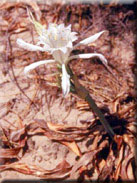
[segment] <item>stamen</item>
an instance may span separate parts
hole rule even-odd
[[[55,42],[57,39],[57,34],[55,34],[54,36]]]

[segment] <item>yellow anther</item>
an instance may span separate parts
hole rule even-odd
[[[54,40],[57,40],[57,34],[54,35]]]

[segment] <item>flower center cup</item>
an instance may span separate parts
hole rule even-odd
[[[39,44],[43,44],[45,49],[46,49],[52,54],[54,59],[61,64],[66,64],[67,61],[69,56],[70,56],[71,51],[73,50],[73,46],[72,42],[76,40],[77,38],[76,34],[78,33],[72,32],[71,31],[71,26],[65,27],[64,28],[64,24],[57,25],[55,24],[50,24],[47,30],[45,32],[44,30],[42,34],[39,38]]]

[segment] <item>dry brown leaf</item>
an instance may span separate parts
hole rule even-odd
[[[86,133],[87,132],[87,128],[78,127],[65,125],[59,124],[55,124],[51,122],[46,122],[47,125],[50,130],[55,131],[59,133],[71,134],[72,133],[83,133],[81,132]]]
[[[47,124],[45,121],[44,126],[44,130],[46,127],[46,123],[48,127],[50,128],[48,129],[47,127],[47,132],[46,130],[44,134],[49,138],[52,140],[58,141],[59,142],[63,144],[69,148],[71,150],[78,156],[81,156],[81,153],[75,141],[69,142],[65,141],[67,140],[63,135],[62,138],[58,138],[58,136],[54,137],[56,136],[52,135],[52,131],[51,134],[49,130],[49,129],[51,130],[57,132],[59,132],[57,131],[64,127],[64,125],[52,124],[54,123],[48,122]],[[42,123],[44,121],[41,121],[41,125]]]
[[[41,133],[43,133],[41,134],[45,133],[46,129],[45,125],[44,127],[45,123],[44,122],[42,127],[42,125],[35,122],[34,122],[30,123],[30,124],[26,126],[26,130],[28,135],[33,135]]]
[[[51,140],[58,141],[74,141],[72,137],[71,136],[67,136],[66,138],[66,135],[58,133],[58,132],[53,131],[49,129],[45,120],[38,120],[38,119],[34,121],[38,122],[36,124],[35,122],[28,125],[27,128],[27,134],[32,135],[40,134],[44,134],[46,136]]]
[[[124,158],[124,161],[122,162],[122,166],[121,166],[121,178],[122,180],[129,180],[129,177],[128,177],[128,172],[127,172],[128,171],[128,165],[129,165],[129,163],[131,163],[131,161],[133,160],[133,154],[131,153],[128,156],[129,156]],[[133,170],[130,170],[131,172],[133,172]],[[132,169],[132,167],[131,168]],[[129,167],[130,168],[130,167]]]
[[[107,179],[108,175],[110,177],[112,175],[114,166],[114,158],[112,149],[111,149],[109,154],[106,160],[105,166],[103,168],[99,176],[99,180],[103,181]]]
[[[94,157],[100,150],[100,149],[92,151],[91,151],[87,153],[86,153],[83,155],[81,157],[78,161],[73,167],[70,175],[70,179],[72,176],[72,179],[74,175],[77,170],[84,166],[87,166],[90,162],[91,164]]]
[[[101,172],[106,163],[107,162],[103,159],[99,162],[98,166],[100,171]]]
[[[81,168],[80,166],[79,173],[80,174],[86,170],[87,169],[86,166],[82,166]]]
[[[47,122],[47,126],[48,126],[50,130],[58,132],[56,131],[60,131],[60,129],[64,128],[68,128],[64,125],[58,124],[50,123],[52,122]]]
[[[11,131],[8,138],[9,138],[9,141],[12,145],[12,143],[15,144],[16,143],[17,145],[17,142],[19,147],[21,147],[19,148],[24,147],[25,144],[28,137],[26,133],[26,131],[25,127],[24,127],[20,129],[15,131]]]
[[[96,135],[92,144],[91,149],[92,150],[96,150],[97,148],[98,143],[102,137],[103,136]]]
[[[15,6],[15,3],[11,2],[10,2],[2,1],[4,2],[0,2],[0,10],[5,9],[9,9],[10,7]]]
[[[6,158],[10,159],[14,158],[18,158],[18,153],[19,153],[21,148],[17,148],[7,149],[0,148],[0,158]]]
[[[90,109],[89,104],[87,102],[83,101],[77,101],[76,106],[79,110],[86,110]]]
[[[114,174],[114,180],[117,181],[119,177],[121,169],[122,162],[123,158],[124,149],[124,145],[122,145],[120,151],[119,151],[117,160],[115,161],[116,163],[116,170]]]
[[[14,33],[20,33],[26,31],[28,29],[25,27],[21,27],[23,28],[19,28],[14,31]]]
[[[133,181],[134,179],[133,168],[131,164],[131,162],[130,162],[127,168],[127,172],[128,180]]]
[[[11,131],[10,136],[9,140],[10,139],[12,142],[18,142],[20,139],[22,134],[23,135],[25,132],[25,128],[21,128],[21,129],[15,131]]]
[[[53,134],[50,136],[56,137],[54,136],[58,136],[58,138],[56,140],[60,137],[60,141],[62,139],[63,141],[73,141],[77,139],[81,138],[87,135],[91,130],[92,129],[88,129],[85,127],[79,127],[64,125],[56,124],[49,122],[47,122],[44,120],[35,119],[36,122],[38,123],[39,127],[43,128],[46,132],[47,133]],[[63,139],[64,137],[64,140]]]
[[[126,127],[131,133],[136,135],[137,129],[136,128],[136,124],[132,123],[129,123],[129,125],[128,123]]]
[[[118,112],[120,113],[118,113],[121,118],[122,118],[123,115],[129,113],[130,110],[136,110],[137,105],[135,104],[130,105],[132,106],[127,106],[125,105],[122,109],[122,110]]]
[[[123,137],[119,135],[116,135],[115,134],[114,139],[117,144],[117,147],[119,151],[123,142]]]
[[[48,137],[53,140],[57,140],[58,142],[58,140],[63,144],[73,151],[77,156],[81,156],[81,153],[76,143],[74,142],[76,141],[70,142],[65,141],[64,142],[65,138],[61,140],[62,139],[59,140],[58,138],[54,138],[54,136],[52,139],[52,135],[50,133],[46,132],[45,135]],[[50,130],[57,132],[59,131],[60,132],[59,130],[63,128],[68,128],[64,125],[56,124],[50,123],[52,122],[48,122],[46,123]]]
[[[71,167],[68,162],[67,163],[64,159],[64,161],[56,166],[57,167],[51,170],[46,170],[38,166],[34,165],[30,165],[23,163],[18,162],[9,164],[7,165],[1,165],[0,167],[0,171],[9,170],[9,169],[12,170],[25,174],[32,175],[34,175],[41,178],[53,179],[64,178],[68,175],[69,175],[69,170],[70,172]]]
[[[123,137],[124,142],[131,147],[130,148],[130,149],[133,154],[134,152],[135,144],[135,140],[133,136],[128,134],[124,134]]]
[[[75,141],[71,142],[62,141],[61,143],[68,147],[68,148],[74,152],[77,156],[81,156],[81,153],[79,148],[78,147],[78,146]]]

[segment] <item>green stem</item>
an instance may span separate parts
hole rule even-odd
[[[68,69],[70,76],[71,74],[71,79],[72,79],[76,94],[81,98],[88,102],[88,103],[90,107],[97,116],[99,117],[100,121],[104,127],[106,131],[107,133],[108,131],[108,133],[113,140],[115,135],[115,134],[113,130],[105,118],[103,114],[96,104],[94,100],[92,98],[89,93],[79,82],[77,76],[72,73],[72,71],[68,65]]]
[[[97,106],[95,102],[89,94],[88,94],[85,99],[88,103],[89,105],[97,116],[99,117],[100,121],[104,127],[105,129],[108,133],[112,139],[114,138],[115,134],[113,130],[105,118],[103,114],[99,108]]]

